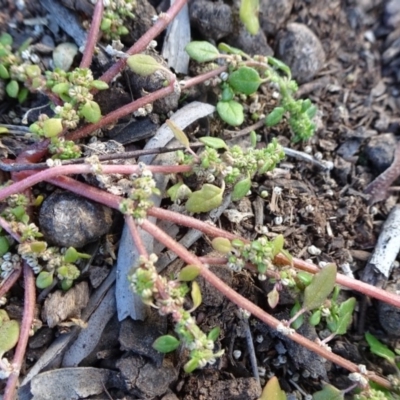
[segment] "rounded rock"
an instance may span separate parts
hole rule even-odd
[[[96,240],[100,237],[108,232],[112,223],[112,210],[106,207],[83,198],[72,193],[64,192],[56,192],[43,201],[39,214],[39,223],[41,231],[48,242],[63,247],[71,247],[80,248],[87,244]]]
[[[385,133],[372,137],[367,144],[365,148],[365,155],[368,159],[373,167],[380,173],[387,169],[391,165],[393,161],[395,149],[397,144],[395,136],[391,133]]]
[[[274,35],[282,27],[284,23],[290,15],[293,6],[294,0],[260,0],[260,11],[259,15],[260,23],[263,31],[268,35]]]
[[[276,57],[281,60],[289,66],[291,70],[293,78],[302,83],[312,80],[325,63],[325,54],[321,42],[313,32],[305,25],[298,23],[291,23],[287,25],[286,30],[279,33],[277,37],[276,53]]]

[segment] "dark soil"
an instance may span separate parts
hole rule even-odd
[[[394,28],[395,11],[388,14],[387,1],[371,0],[327,0],[319,1],[295,0],[284,2],[286,6],[275,19],[280,26],[263,25],[266,34],[260,41],[261,48],[278,51],[278,41],[289,24],[298,23],[306,25],[315,34],[322,46],[305,64],[293,65],[293,74],[300,79],[299,97],[309,97],[318,107],[318,128],[313,138],[306,143],[292,144],[288,128],[284,124],[272,129],[262,128],[257,131],[267,143],[275,136],[282,145],[309,154],[334,166],[329,172],[311,163],[288,156],[270,176],[259,180],[252,190],[253,194],[238,204],[230,206],[247,215],[240,223],[233,222],[226,212],[217,223],[248,238],[255,238],[260,229],[272,238],[278,233],[284,234],[286,250],[298,258],[310,259],[317,264],[333,262],[341,269],[348,267],[359,277],[373,251],[383,223],[390,211],[399,201],[395,192],[384,201],[370,206],[363,192],[367,185],[392,163],[399,132],[400,98],[399,45],[400,32]],[[341,389],[351,386],[346,371],[323,360],[250,317],[248,327],[239,314],[238,308],[201,281],[203,303],[194,314],[204,332],[220,325],[221,332],[218,344],[226,353],[214,366],[186,375],[181,368],[186,359],[186,354],[176,352],[164,359],[150,347],[154,339],[164,332],[173,330],[168,320],[151,314],[145,322],[127,320],[121,323],[112,314],[106,326],[102,326],[91,353],[78,366],[111,370],[102,392],[91,399],[129,399],[148,398],[169,400],[178,399],[255,399],[261,394],[251,367],[245,330],[251,329],[262,384],[273,374],[277,375],[282,388],[297,398],[319,391],[323,380]],[[360,304],[349,333],[332,342],[333,351],[355,362],[385,375],[391,372],[390,367],[367,352],[363,334],[367,330],[386,341],[385,322],[379,321],[380,308],[373,302],[364,303]],[[74,41],[64,32],[45,27],[39,34],[23,22],[47,14],[40,2],[26,1],[24,10],[18,10],[14,1],[1,1],[0,26],[2,31],[10,31],[17,43],[34,36],[34,45],[49,37],[53,42]],[[66,332],[75,332],[76,319],[82,318],[74,299],[71,312],[66,312],[67,321],[49,325],[49,304],[45,305],[40,294],[37,305],[38,332],[30,340],[22,377],[28,373],[49,346],[61,341]],[[122,222],[116,215],[109,235],[85,250],[94,256],[83,275],[89,298],[103,282],[115,261]],[[271,287],[262,285],[247,272],[234,274],[226,268],[214,266],[214,272],[241,294],[268,311],[266,296]],[[135,139],[120,138],[126,149],[140,148],[169,111],[177,106],[177,99],[173,99],[174,105],[156,110],[159,114],[145,120]],[[42,104],[43,98],[31,97],[28,105],[21,106],[6,99],[0,103],[0,123],[19,125],[27,109]],[[232,21],[224,19],[205,27],[199,22],[193,23],[193,38],[207,37],[217,40],[225,37]],[[131,76],[114,90],[115,99],[99,99],[104,113],[130,101],[128,82],[135,83],[135,77]],[[5,307],[11,318],[20,319],[23,302],[23,288],[18,284],[13,290]],[[210,19],[214,16],[230,18],[231,5],[214,2],[212,11],[195,9],[192,13]],[[83,0],[64,2],[80,21],[85,21],[93,6]],[[268,310],[282,320],[287,317],[294,300],[283,293],[277,310]],[[19,139],[5,137],[3,143],[9,154],[17,154],[26,144]],[[204,237],[190,248],[199,255],[209,254],[211,247]],[[62,367],[61,360],[66,349],[62,348],[46,369],[56,370]],[[321,329],[304,326],[300,333],[312,340],[320,334]],[[221,129],[221,122],[209,120],[206,124],[212,133]],[[263,199],[259,195],[264,189],[272,194],[278,186],[282,193]],[[148,27],[140,26],[127,41],[136,40]],[[149,23],[152,16],[144,13],[154,9],[148,5],[140,16]],[[177,270],[182,264],[177,260],[167,268],[167,273]],[[111,130],[103,135],[118,141],[118,132]],[[95,64],[97,75],[103,68],[98,59]],[[277,1],[261,1],[266,9]],[[286,43],[285,53],[298,49]],[[81,309],[87,305],[81,302],[86,295],[78,294]],[[32,398],[27,392],[21,391],[21,399]],[[186,232],[176,229],[178,240]],[[317,65],[316,71],[308,75],[302,69],[312,70]],[[49,55],[41,54],[45,64]],[[230,128],[223,126],[227,138]],[[129,332],[141,332],[133,338]],[[58,399],[64,398],[60,387]],[[0,393],[5,382],[0,380]],[[321,251],[309,250],[312,245]]]

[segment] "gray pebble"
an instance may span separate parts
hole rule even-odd
[[[49,196],[42,204],[39,215],[39,223],[41,231],[48,242],[63,247],[71,247],[80,248],[89,243],[94,241],[108,232],[112,223],[112,213],[111,209],[83,198],[72,193],[64,192],[56,192]]]
[[[294,79],[301,83],[307,82],[313,79],[314,77],[323,66],[325,62],[325,54],[321,42],[313,32],[305,25],[298,23],[291,23],[287,25],[286,30],[279,33],[277,37],[276,56],[290,67]]]
[[[394,338],[400,338],[400,310],[396,307],[380,301],[378,304],[378,316],[380,324],[387,334]],[[398,293],[399,285],[392,283],[386,286],[385,291],[393,293]]]
[[[294,0],[260,0],[260,12],[259,14],[260,24],[264,32],[268,35],[275,35],[282,26],[289,16],[291,12],[293,6]]]
[[[373,167],[378,173],[382,172],[388,168],[392,163],[394,155],[396,144],[396,139],[392,133],[385,133],[372,137],[369,141],[365,148],[365,154],[368,159]]]

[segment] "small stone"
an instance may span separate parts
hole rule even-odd
[[[46,345],[50,345],[54,338],[54,330],[48,327],[44,327],[37,331],[34,336],[29,339],[29,348],[31,349],[35,349],[40,348]]]
[[[378,316],[380,324],[387,334],[394,338],[400,338],[400,310],[396,307],[380,301],[378,303]],[[389,293],[399,294],[400,285],[393,283],[389,283],[384,289]]]
[[[365,154],[368,159],[375,170],[380,173],[387,169],[391,165],[393,161],[395,148],[396,148],[396,139],[392,133],[385,133],[372,137],[369,141],[365,148]]]
[[[190,6],[189,11],[191,24],[205,37],[217,41],[229,35],[233,31],[232,14],[231,7],[223,2],[214,2],[203,0],[199,0],[190,2]]]
[[[39,217],[39,223],[41,231],[48,242],[62,247],[71,247],[80,248],[87,244],[96,240],[109,231],[112,223],[112,213],[111,209],[83,198],[72,193],[64,192],[56,192],[45,199],[40,210]]]
[[[59,68],[67,72],[71,67],[75,57],[78,52],[78,47],[73,43],[65,42],[67,43],[62,43],[55,48],[53,52],[53,60],[55,68]]]
[[[305,25],[298,23],[289,23],[285,31],[279,33],[277,37],[276,57],[288,65],[291,70],[293,78],[300,83],[311,81],[325,63],[325,54],[321,42],[313,32]]]
[[[289,16],[291,12],[293,6],[294,0],[260,0],[260,12],[259,14],[260,24],[264,32],[268,35],[275,35],[282,26]]]

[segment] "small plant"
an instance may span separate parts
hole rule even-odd
[[[292,79],[289,67],[280,61],[272,57],[256,56],[252,58],[240,50],[222,43],[217,48],[208,42],[192,42],[185,48],[191,58],[200,63],[209,62],[219,59],[225,59],[228,65],[227,73],[222,77],[221,88],[221,97],[217,104],[217,111],[222,120],[233,126],[240,126],[245,120],[244,108],[241,102],[247,97],[253,101],[249,109],[260,109],[256,93],[260,85],[268,83],[279,90],[279,102],[275,108],[269,112],[265,119],[265,124],[269,127],[277,125],[286,117],[289,125],[294,134],[293,141],[307,140],[314,134],[315,126],[312,120],[317,110],[310,100],[294,100],[293,95],[297,89],[297,83]],[[259,118],[258,112],[254,112],[251,117],[255,119]]]

